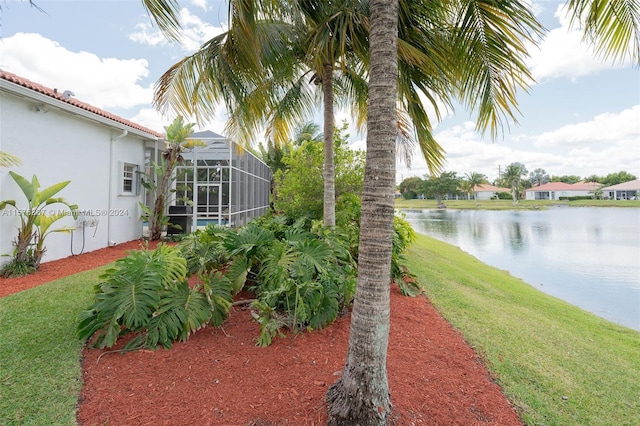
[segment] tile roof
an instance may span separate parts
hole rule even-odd
[[[640,190],[640,179],[630,181],[626,182],[604,188],[602,189],[604,190],[635,191],[633,190],[637,191]]]
[[[476,192],[507,192],[507,193],[511,192],[511,188],[498,187],[487,184],[486,184],[475,185],[474,190]]]
[[[84,102],[78,100],[72,97],[66,97],[56,89],[52,89],[31,81],[27,79],[1,69],[0,70],[0,79],[20,86],[39,93],[68,104],[113,121],[149,134],[162,139],[165,135],[116,115],[108,112]]]

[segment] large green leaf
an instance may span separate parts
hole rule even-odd
[[[154,348],[159,344],[166,348],[170,348],[173,342],[177,340],[184,341],[194,332],[205,326],[212,316],[212,312],[205,296],[198,288],[191,289],[185,280],[165,292],[160,306],[149,323],[145,347]]]
[[[30,205],[35,196],[37,189],[31,181],[30,183],[27,179],[12,171],[9,171],[9,173],[14,180],[18,185],[28,201]],[[32,177],[35,179],[35,176]]]
[[[99,347],[109,347],[114,345],[118,335],[123,330],[134,331],[143,331],[150,323],[164,302],[162,297],[175,291],[186,280],[186,260],[180,256],[180,252],[177,248],[160,244],[157,249],[152,251],[146,250],[131,251],[127,257],[116,261],[115,266],[106,270],[100,277],[104,281],[96,287],[96,297],[92,306],[79,316],[78,335],[81,340],[88,340],[95,334],[97,339],[93,344]]]
[[[228,313],[233,301],[232,294],[232,289],[231,282],[219,271],[214,271],[205,276],[201,276],[202,282],[202,289],[208,300],[212,314],[211,321],[214,326],[220,326],[227,317]]]
[[[55,184],[39,192],[39,198],[40,204],[45,203],[50,204],[49,200],[53,198],[53,196],[59,192],[68,185],[71,181],[64,181]],[[62,199],[58,199],[54,202],[62,202]]]

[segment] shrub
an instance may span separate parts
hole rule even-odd
[[[15,247],[12,261],[3,267],[0,271],[0,275],[7,277],[9,276],[24,275],[35,271],[39,268],[42,257],[46,250],[44,243],[47,236],[55,232],[69,232],[74,228],[70,227],[51,228],[54,223],[70,215],[77,220],[78,206],[70,204],[62,197],[53,197],[70,183],[70,181],[60,182],[41,190],[39,181],[34,174],[31,181],[10,170],[9,174],[21,190],[27,201],[27,209],[20,209],[15,200],[5,200],[0,203],[0,211],[10,206],[18,212],[20,219],[20,225],[17,236],[13,243]],[[44,209],[55,204],[66,207],[68,211],[58,211],[48,215]]]
[[[78,336],[82,341],[90,341],[90,346],[99,348],[112,347],[120,335],[130,332],[138,335],[126,344],[125,350],[144,348],[154,349],[159,345],[169,349],[175,341],[184,341],[193,332],[209,324],[220,325],[224,321],[232,304],[231,283],[216,270],[199,276],[199,282],[191,289],[187,280],[187,263],[178,248],[160,244],[156,250],[139,250],[130,252],[128,256],[117,261],[114,267],[109,269],[100,277],[103,281],[95,287],[95,302],[79,315]]]

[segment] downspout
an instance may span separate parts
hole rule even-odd
[[[108,196],[107,219],[107,234],[108,246],[113,246],[117,244],[111,237],[111,215],[108,213],[112,211],[113,190],[114,184],[114,175],[113,171],[114,167],[113,160],[114,143],[128,135],[128,130],[124,129],[121,134],[114,137],[110,139],[109,160],[110,169],[108,189],[109,198]]]

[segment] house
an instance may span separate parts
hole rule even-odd
[[[640,179],[634,180],[603,188],[602,189],[602,196],[608,199],[623,200],[636,199],[640,198]]]
[[[49,261],[137,239],[142,236],[141,210],[138,203],[144,199],[137,173],[143,169],[145,162],[145,149],[158,151],[158,143],[164,139],[162,134],[76,99],[69,88],[49,88],[0,69],[0,150],[17,156],[23,162],[18,166],[0,169],[0,200],[15,200],[20,208],[26,208],[26,199],[9,173],[9,169],[31,181],[33,175],[37,176],[43,189],[53,184],[69,180],[70,184],[57,195],[78,206],[80,215],[77,221],[70,215],[55,223],[61,226],[75,226],[72,233],[53,233],[46,238],[43,262]],[[11,255],[20,217],[5,210],[0,211],[0,255]],[[0,257],[0,264],[9,261],[11,257]]]
[[[574,184],[570,184],[562,182],[550,182],[546,184],[530,188],[525,190],[525,200],[560,200],[561,197],[572,197],[583,196],[581,197],[593,196],[601,185],[594,182],[586,182],[582,181]]]
[[[474,190],[476,200],[488,200],[492,199],[496,197],[498,193],[511,193],[511,188],[497,187],[492,185],[486,184],[475,185]]]
[[[175,204],[185,206],[185,199],[193,202],[193,208],[189,209],[191,217],[190,227],[203,226],[211,222],[232,227],[243,226],[251,220],[268,212],[270,207],[271,171],[267,165],[250,152],[238,146],[221,135],[211,131],[204,131],[191,134],[189,138],[205,142],[206,146],[193,148],[183,153],[184,163],[177,167],[176,172],[177,177],[176,181]]]

